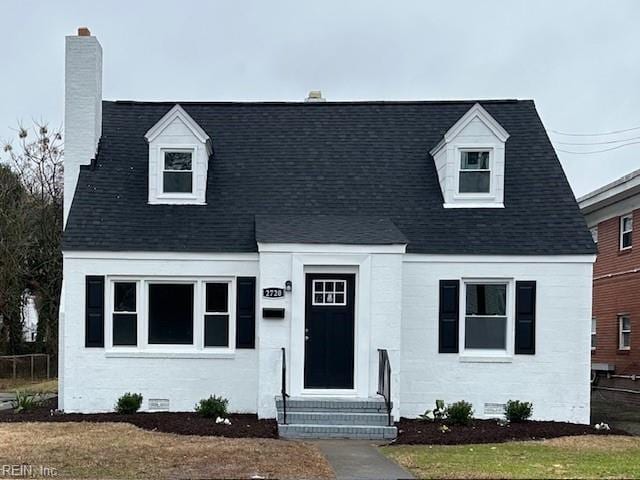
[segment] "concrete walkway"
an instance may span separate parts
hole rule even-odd
[[[308,442],[317,446],[325,456],[335,472],[337,480],[380,480],[411,479],[415,477],[378,451],[376,441],[348,440],[316,440]]]

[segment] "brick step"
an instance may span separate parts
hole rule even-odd
[[[300,397],[289,397],[286,402],[287,412],[328,412],[337,411],[345,413],[386,413],[387,409],[383,399],[374,398],[360,399],[333,397],[312,398]],[[276,407],[279,412],[283,410],[283,404],[281,396],[276,396]]]
[[[280,436],[284,438],[299,439],[323,439],[332,438],[355,439],[382,440],[391,440],[396,438],[397,434],[397,428],[386,426],[367,426],[345,425],[324,425],[302,424],[291,424],[283,425],[279,424],[278,427]]]
[[[287,423],[292,424],[332,425],[341,425],[345,426],[349,425],[366,426],[388,426],[388,416],[386,412],[358,412],[326,411],[322,412],[316,411],[292,411],[287,410]],[[283,412],[279,410],[277,419],[279,423],[284,423],[284,418]]]

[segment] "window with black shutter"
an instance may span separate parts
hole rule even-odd
[[[87,276],[85,280],[85,309],[85,347],[104,347],[104,276]]]

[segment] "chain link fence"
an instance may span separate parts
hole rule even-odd
[[[43,379],[50,379],[55,377],[57,373],[57,364],[55,356],[48,354],[25,354],[23,355],[14,355],[0,356],[0,379],[29,379],[33,381]]]

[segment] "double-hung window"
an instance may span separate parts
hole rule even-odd
[[[631,350],[631,345],[630,341],[631,339],[631,321],[629,315],[618,315],[619,331],[619,350]]]
[[[628,249],[632,247],[633,218],[632,214],[621,216],[620,223],[620,249],[624,250]]]
[[[467,150],[461,150],[460,155],[459,186],[458,190],[460,194],[489,194],[491,191],[491,182],[490,151],[483,150],[481,151]]]
[[[163,150],[162,193],[185,194],[193,194],[193,150],[187,149],[169,149]]]
[[[204,333],[204,347],[229,347],[229,320],[230,316],[229,301],[229,283],[223,282],[210,282],[205,284],[206,286],[205,298]]]
[[[591,321],[591,349],[595,351],[597,344],[597,321],[596,317],[593,317]]]
[[[138,283],[134,281],[119,281],[113,283],[113,314],[112,318],[113,324],[113,346],[137,346],[137,320],[138,316],[137,309],[138,301],[137,287]]]
[[[474,282],[465,283],[465,290],[464,343],[465,349],[474,350],[507,350],[507,328],[508,324],[507,301],[508,284],[499,282],[494,283]]]

